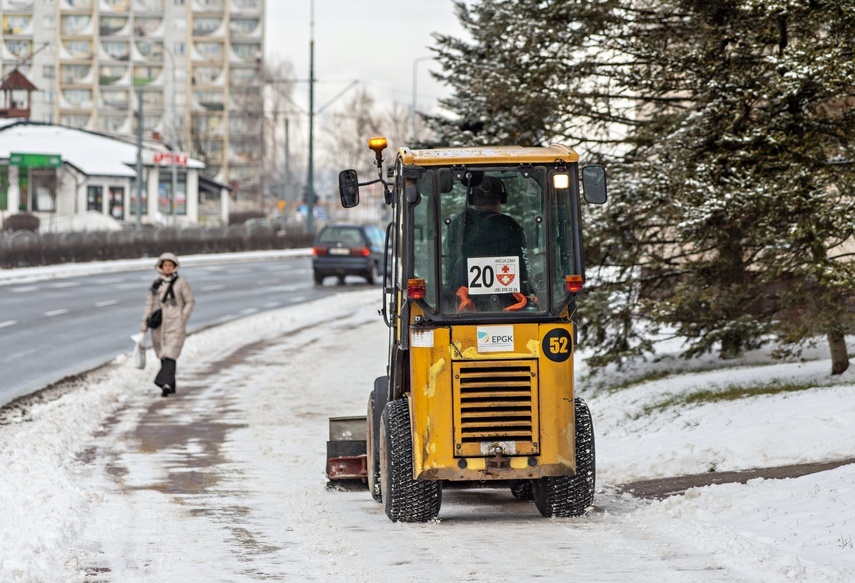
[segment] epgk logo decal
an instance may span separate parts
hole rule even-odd
[[[494,352],[513,351],[514,347],[514,333],[513,326],[478,326],[476,334],[477,336],[477,348],[478,352]]]

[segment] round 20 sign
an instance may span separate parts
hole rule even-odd
[[[561,328],[557,328],[550,331],[543,337],[542,344],[542,350],[544,355],[552,361],[557,362],[563,362],[570,358],[573,349],[572,338],[570,334],[566,329]]]

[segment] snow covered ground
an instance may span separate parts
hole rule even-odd
[[[379,289],[346,294],[237,321],[190,336],[179,363],[178,396],[164,400],[151,382],[155,370],[151,353],[147,370],[135,370],[125,354],[83,378],[0,413],[0,582],[70,582],[415,581],[780,582],[855,582],[855,465],[786,480],[762,480],[697,488],[661,501],[640,500],[620,491],[619,485],[636,480],[853,457],[855,438],[855,372],[832,379],[824,355],[798,363],[773,363],[759,353],[726,368],[716,360],[687,362],[666,358],[628,372],[606,371],[590,379],[584,366],[578,367],[579,386],[593,413],[597,445],[598,492],[591,513],[576,519],[542,519],[531,502],[517,501],[506,490],[445,490],[439,520],[426,524],[392,524],[366,492],[327,491],[323,475],[328,416],[362,415],[372,382],[385,368],[386,329],[376,312]],[[685,397],[698,392],[731,393],[744,388],[741,399],[686,404]],[[775,394],[749,394],[774,384],[814,387]]]

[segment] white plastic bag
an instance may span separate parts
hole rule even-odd
[[[146,358],[145,335],[141,333],[130,336],[135,344],[133,351],[132,360],[134,366],[139,369],[144,369],[146,365]]]

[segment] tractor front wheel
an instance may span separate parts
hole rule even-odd
[[[422,481],[413,479],[413,452],[409,410],[406,398],[386,403],[381,419],[380,434],[380,476],[382,487],[382,499],[387,516],[394,522],[426,522],[436,518],[440,509],[442,489],[440,481]]]
[[[595,486],[595,452],[593,426],[589,408],[582,399],[576,398],[575,403],[575,440],[576,472],[575,476],[546,477],[534,481],[534,501],[541,514],[546,517],[561,517],[582,516],[593,501]]]

